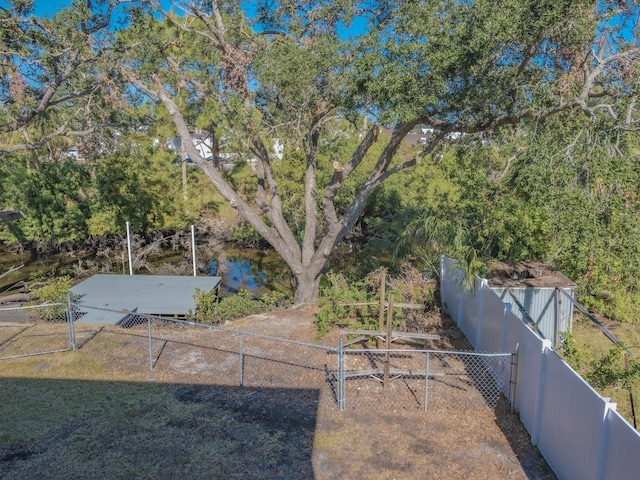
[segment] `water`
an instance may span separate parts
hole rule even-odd
[[[262,283],[266,282],[266,275],[260,271],[254,271],[250,261],[246,259],[226,260],[226,273],[222,273],[225,289],[231,292],[236,292],[242,289],[251,291],[255,291],[260,287]],[[210,269],[207,273],[210,276],[216,276],[219,270],[218,261],[214,259],[209,261]]]
[[[209,270],[206,274],[222,277],[222,288],[221,295],[236,293],[241,290],[247,290],[258,296],[269,291],[278,291],[292,296],[294,292],[293,285],[293,277],[289,268],[279,255],[271,251],[258,251],[251,249],[234,249],[225,252],[224,264],[221,269],[217,259],[209,260]]]
[[[260,250],[249,248],[240,248],[228,245],[218,257],[202,262],[199,258],[197,263],[204,266],[204,270],[199,271],[197,275],[210,275],[222,277],[222,287],[220,292],[222,296],[231,295],[243,289],[258,297],[271,291],[276,291],[291,296],[295,293],[293,277],[290,269],[278,254],[271,250]],[[0,295],[5,292],[18,293],[14,287],[21,282],[31,283],[67,275],[74,278],[87,258],[63,253],[39,258],[29,254],[17,254],[0,253],[0,275],[13,266],[25,265],[22,268],[0,279]],[[158,270],[164,264],[183,266],[183,275],[192,275],[191,267],[185,269],[185,261],[190,252],[179,253],[169,251],[148,259],[149,263]],[[357,261],[356,256],[350,247],[336,248],[328,265],[333,269],[343,270]],[[113,250],[111,257],[101,262],[103,265],[109,263],[111,272],[117,274],[125,274],[129,272],[126,252],[119,250]],[[146,269],[134,273],[149,274]]]
[[[294,293],[292,277],[290,270],[278,254],[272,251],[268,251],[230,247],[220,256],[223,266],[219,265],[219,259],[213,258],[204,263],[209,266],[207,272],[198,272],[198,275],[222,276],[222,295],[229,295],[244,289],[258,296],[273,290],[290,295]],[[13,288],[21,282],[31,283],[64,275],[76,276],[75,268],[84,258],[64,254],[50,255],[46,257],[38,258],[28,254],[17,255],[4,253],[0,255],[0,275],[13,267],[24,266],[0,279],[0,294],[12,290],[12,294],[18,292]],[[184,254],[168,253],[149,259],[149,263],[157,267],[167,263],[177,266],[184,262],[185,258]],[[112,273],[128,273],[128,265],[124,264],[121,252],[114,252],[114,257],[110,259]],[[145,270],[134,273],[146,274],[150,273]]]

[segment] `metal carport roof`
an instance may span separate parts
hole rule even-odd
[[[154,275],[125,275],[97,274],[71,288],[71,292],[78,297],[77,303],[79,310],[87,313],[78,321],[93,323],[102,323],[115,324],[131,313],[166,315],[186,315],[190,310],[195,311],[196,305],[193,297],[197,288],[207,292],[217,289],[221,282],[221,277],[197,277]],[[95,308],[82,309],[83,306]]]

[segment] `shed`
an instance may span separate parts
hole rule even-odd
[[[221,277],[208,276],[204,277],[171,276],[161,275],[132,275],[98,274],[72,287],[71,292],[78,296],[77,307],[83,315],[78,321],[89,323],[117,324],[133,313],[172,316],[183,316],[196,309],[194,295],[197,289],[208,292],[219,289]]]
[[[557,345],[560,332],[571,332],[573,321],[573,303],[567,296],[575,300],[575,290],[577,285],[571,281],[561,273],[554,270],[546,264],[534,262],[524,262],[515,266],[504,263],[495,263],[490,266],[492,275],[488,280],[489,287],[506,303],[512,304],[512,312],[526,323],[533,324],[542,336]]]

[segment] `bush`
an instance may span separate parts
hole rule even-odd
[[[375,297],[376,292],[372,291],[371,284],[366,281],[348,283],[346,278],[342,274],[330,272],[327,276],[328,285],[321,287],[320,298],[320,310],[315,319],[315,326],[321,336],[328,333],[332,327],[367,328],[377,328],[377,317],[379,310],[379,299]],[[373,305],[361,305],[371,303]]]
[[[328,285],[321,287],[320,305],[321,309],[316,317],[315,325],[320,335],[327,334],[332,327],[355,329],[379,330],[380,292],[382,275],[387,275],[386,269],[381,268],[369,274],[364,280],[349,283],[342,274],[333,273],[327,274]],[[426,318],[424,313],[430,311],[439,311],[436,282],[424,277],[421,271],[405,263],[397,276],[387,279],[386,296],[394,295],[394,303],[411,303],[425,305],[424,310],[409,310],[394,308],[393,317],[393,327],[407,331],[422,332]]]
[[[196,292],[193,297],[196,303],[196,312],[188,311],[188,315],[198,322],[212,324],[220,322],[216,320],[216,311],[218,299],[217,292],[213,290],[209,292],[196,288]]]
[[[45,303],[50,304],[56,304],[42,312],[46,320],[57,320],[64,319],[64,315],[69,298],[73,302],[77,300],[76,296],[72,294],[70,290],[71,286],[71,281],[69,276],[63,276],[50,283],[32,291],[32,293],[37,299],[36,303],[41,304]]]
[[[189,312],[189,315],[194,317],[196,321],[209,324],[220,324],[226,321],[241,318],[250,315],[269,311],[289,305],[291,302],[285,294],[278,292],[272,292],[265,294],[261,300],[254,297],[249,291],[241,290],[235,295],[219,299],[215,291],[207,292],[197,289],[194,297],[196,304],[196,313]]]
[[[232,320],[253,314],[263,312],[263,304],[255,299],[249,291],[245,290],[241,290],[236,294],[228,297],[222,298],[216,307],[215,312],[218,324],[228,320]]]
[[[282,308],[290,306],[292,303],[292,299],[284,293],[276,291],[271,291],[263,295],[261,299],[265,306],[267,310],[273,310],[277,308]]]
[[[33,294],[40,303],[61,303],[66,304],[68,300],[68,295],[70,295],[71,282],[70,277],[64,276],[57,279],[50,283],[32,291]]]

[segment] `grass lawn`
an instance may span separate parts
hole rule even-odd
[[[0,362],[0,479],[74,479],[103,478],[196,479],[313,478],[311,460],[318,392],[312,389],[306,390],[232,387],[135,381],[127,377],[106,379],[87,378],[87,372],[96,377],[106,377],[108,372],[98,364],[89,369],[80,351]],[[56,373],[71,376],[77,379],[55,378]],[[13,377],[4,376],[10,370]]]
[[[0,478],[4,480],[25,479],[269,479],[308,480],[353,479],[382,480],[425,478],[480,480],[498,478],[551,480],[555,478],[516,415],[511,414],[506,400],[491,409],[471,381],[463,385],[435,382],[430,390],[429,411],[425,412],[415,386],[400,379],[382,388],[375,379],[349,383],[345,411],[338,411],[330,369],[336,365],[336,357],[330,351],[256,337],[243,339],[244,388],[238,387],[238,340],[234,334],[191,328],[156,329],[153,351],[157,361],[150,372],[145,327],[127,329],[78,327],[80,350],[0,360]],[[262,335],[274,334],[304,343],[315,337],[312,313],[291,309],[240,321],[234,327]],[[23,342],[49,342],[56,328],[43,323],[27,330],[3,346],[5,357],[22,351]],[[441,332],[453,332],[445,341],[463,341],[463,337],[452,330],[450,319],[442,317]]]

